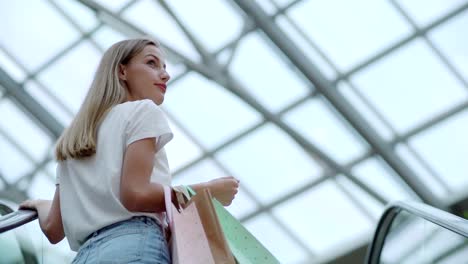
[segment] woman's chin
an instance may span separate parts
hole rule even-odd
[[[160,105],[164,102],[164,98],[152,98],[152,100],[155,104]]]

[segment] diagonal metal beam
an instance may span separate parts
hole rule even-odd
[[[357,87],[352,81],[346,78],[341,78],[342,81],[346,81],[348,83],[349,87],[370,111],[374,113],[374,114],[394,135],[399,136],[399,134],[393,126],[381,112],[377,108]],[[282,15],[305,41],[308,44],[314,49],[323,60],[327,62],[330,67],[340,76],[347,76],[349,75],[344,75],[331,59],[324,53],[300,27],[297,23],[286,14]],[[432,168],[429,164],[412,146],[408,144],[407,148],[424,167],[432,178],[448,193],[450,189],[447,183],[443,181],[442,176]],[[421,36],[426,40],[436,53],[446,65],[459,80],[463,79],[457,71],[429,40],[426,35],[427,31]],[[403,10],[395,0],[389,0],[393,4],[412,25],[415,31],[414,35],[418,35],[419,29],[411,19]],[[378,55],[380,54],[388,55],[385,49],[372,57],[382,57]],[[281,7],[273,0],[268,0],[278,9]],[[364,62],[367,67],[371,65]],[[464,87],[468,89],[468,84]],[[462,81],[463,84],[467,83]],[[373,61],[371,57],[370,61]]]
[[[23,87],[12,78],[0,67],[0,84],[4,87],[7,94],[10,95],[13,100],[17,102],[19,106],[25,110],[37,120],[39,125],[43,127],[54,139],[58,138],[61,134],[64,128],[48,111],[33,98],[30,94],[25,91]]]
[[[311,61],[302,54],[299,48],[291,39],[288,35],[284,33],[260,6],[256,2],[247,0],[234,0],[237,4],[249,17],[253,19],[258,26],[271,40],[291,61],[315,87],[361,135],[376,151],[402,178],[415,192],[426,203],[441,208],[446,208],[446,206],[432,194],[425,184],[420,180],[414,171],[401,160],[383,139],[367,122],[358,112],[334,86],[318,69]]]

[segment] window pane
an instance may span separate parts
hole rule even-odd
[[[200,57],[198,53],[193,47],[182,31],[166,12],[155,1],[147,0],[142,0],[133,5],[125,11],[123,17],[143,30],[148,34],[150,34],[165,44],[194,60],[199,60]]]
[[[457,191],[465,191],[468,183],[468,179],[465,172],[468,171],[468,163],[465,161],[468,156],[468,142],[466,139],[468,129],[466,125],[468,121],[468,112],[464,111],[446,121],[435,126],[411,139],[410,143],[422,156],[435,169],[438,174],[440,174],[450,187]]]
[[[89,31],[98,24],[95,13],[85,6],[77,1],[73,0],[57,0],[52,2],[56,3],[60,8],[62,8],[67,15],[71,17],[74,22],[79,25],[82,30]],[[114,1],[107,1],[110,2],[116,2]]]
[[[285,16],[280,16],[275,20],[281,28],[295,43],[301,50],[321,72],[327,77],[331,80],[335,79],[337,74],[335,70],[325,59],[320,56],[318,51],[311,45],[310,45],[308,41],[312,41],[309,35],[308,35],[300,28],[298,29],[291,24],[291,22],[295,24],[297,27],[297,23],[293,21],[290,22]],[[303,34],[299,33],[300,30]],[[305,36],[308,40],[304,39]],[[316,44],[313,45],[317,46]]]
[[[57,62],[51,66],[38,77],[51,91],[53,93],[63,100],[64,104],[68,106],[74,113],[78,111],[79,107],[82,103],[88,91],[93,79],[95,71],[99,62],[101,55],[87,40],[69,52]]]
[[[270,216],[265,213],[250,220],[243,225],[248,229],[281,263],[305,263],[304,261],[308,257],[305,251],[284,231],[272,220]]]
[[[29,69],[35,69],[79,37],[78,31],[74,30],[71,25],[63,21],[63,17],[46,1],[0,1],[0,16],[5,23],[0,23],[0,32],[2,32],[0,39],[0,43],[16,57]]]
[[[0,172],[3,177],[8,183],[12,183],[19,179],[22,176],[29,172],[33,169],[33,164],[17,149],[0,134],[0,155],[1,159],[0,166]]]
[[[322,99],[318,99],[309,100],[293,109],[285,114],[286,122],[289,124],[310,141],[324,151],[331,157],[339,162],[344,163],[348,162],[364,153],[367,148],[365,144],[349,126],[344,119],[339,118]]]
[[[301,97],[305,96],[312,88],[301,79],[294,70],[276,55],[278,51],[270,48],[264,40],[256,33],[252,33],[242,40],[232,63],[231,68],[233,75],[236,76],[239,82],[243,83],[248,93],[250,93],[271,111],[278,111],[282,108]]]
[[[198,75],[192,73],[187,75],[169,87],[164,104],[166,109],[180,122],[188,129],[192,132],[194,137],[201,142],[204,147],[213,148],[260,121],[260,115],[238,98],[234,96],[221,86]]]
[[[447,195],[449,190],[444,187],[448,184],[444,184],[445,186],[442,186],[440,182],[434,178],[434,176],[417,158],[410,150],[407,145],[403,144],[399,144],[395,147],[396,151],[401,157],[415,172],[419,178],[430,190],[433,194],[440,198],[441,198]],[[432,165],[426,161],[425,163],[429,165],[431,170],[433,170]],[[440,179],[443,181],[445,179]]]
[[[46,175],[44,171],[40,170],[39,172],[34,175],[30,185],[27,191],[28,196],[34,199],[45,199],[52,200],[54,196],[56,187],[55,186],[55,181],[52,181],[49,176]]]
[[[175,13],[187,29],[192,34],[204,44],[209,51],[214,51],[226,45],[230,41],[234,39],[241,31],[242,22],[241,18],[231,6],[226,1],[212,0],[205,0],[203,4],[206,8],[200,6],[200,2],[196,1],[167,1],[166,3],[171,6]]]
[[[448,56],[450,62],[454,64],[458,70],[462,73],[466,81],[468,81],[468,51],[466,48],[468,45],[468,35],[460,33],[465,31],[468,20],[468,12],[465,12],[460,15],[447,22],[430,33],[430,37],[442,51],[442,52]]]
[[[60,103],[60,99],[55,94],[56,98],[52,98],[53,94],[49,91],[44,91],[48,88],[39,87],[37,83],[33,81],[28,81],[24,86],[26,91],[41,105],[46,109],[47,109],[49,113],[55,117],[59,123],[61,123],[64,127],[68,125],[71,121],[73,117],[71,111],[64,106],[57,103],[57,99]]]
[[[435,115],[447,110],[455,104],[465,101],[467,93],[465,89],[451,74],[448,70],[433,54],[423,41],[417,40],[395,52],[390,56],[385,58],[374,66],[367,68],[352,78],[354,82],[362,92],[382,113],[397,130],[402,133],[426,121]]]
[[[303,1],[295,6],[287,12],[319,46],[337,65],[342,70],[348,70],[354,65],[366,58],[374,54],[398,39],[408,34],[411,31],[409,27],[389,4],[386,0],[374,0],[344,1],[340,0],[318,1],[309,1]]]
[[[174,135],[174,137],[169,144],[166,145],[167,154],[171,170],[171,171],[175,171],[181,167],[185,165],[191,161],[197,158],[202,154],[202,150],[190,139],[181,131],[179,127],[172,122],[170,122],[170,127]]]
[[[12,102],[9,100],[3,100],[0,104],[0,112],[2,116],[0,124],[0,128],[7,134],[25,150],[37,161],[41,160],[46,154],[50,144],[51,144],[51,138],[43,129],[36,125],[31,118],[27,115]]]
[[[51,161],[45,166],[45,170],[47,175],[52,175],[52,178],[54,181],[55,184],[56,175],[57,161],[55,159],[51,159]]]
[[[322,170],[314,160],[287,135],[281,130],[271,124],[267,124],[256,130],[252,133],[238,141],[227,149],[220,151],[217,156],[228,168],[232,172],[239,177],[241,183],[245,184],[248,189],[253,191],[262,203],[267,203],[309,182],[318,177]]]
[[[384,208],[384,204],[382,204],[374,198],[368,193],[349,179],[342,175],[336,176],[337,184],[341,184],[343,188],[347,189],[348,192],[352,194],[354,198],[368,210],[371,214],[375,220],[374,224],[376,224],[382,213]]]
[[[427,24],[438,18],[459,7],[467,1],[465,0],[432,0],[428,1],[424,0],[397,0],[402,6],[410,15],[417,23],[418,25],[422,26]]]
[[[401,179],[390,171],[384,162],[377,158],[370,158],[360,163],[352,168],[352,173],[365,184],[390,202],[396,200],[417,199],[415,196]]]
[[[296,235],[302,239],[313,251],[322,256],[334,253],[336,247],[347,245],[368,236],[373,230],[373,225],[343,193],[337,189],[336,183],[332,181],[326,181],[307,192],[281,205],[274,209],[274,214],[284,221],[286,225],[294,231]],[[330,228],[334,229],[331,232]]]
[[[94,40],[98,43],[103,50],[107,50],[110,46],[117,42],[128,38],[121,33],[105,25],[102,25],[99,30],[95,32],[92,36]]]

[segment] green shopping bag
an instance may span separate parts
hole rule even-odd
[[[276,264],[280,263],[270,252],[227,210],[224,207],[220,202],[213,198],[213,204],[226,239],[231,250],[236,260],[240,264]],[[188,193],[191,197],[196,194],[194,190],[187,186],[185,186]]]

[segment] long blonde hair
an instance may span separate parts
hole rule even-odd
[[[159,42],[145,36],[144,38],[132,39],[121,41],[114,44],[105,52],[95,73],[94,79],[84,100],[78,112],[68,128],[66,128],[58,140],[56,146],[55,153],[57,161],[63,161],[69,159],[78,159],[93,156],[96,152],[97,135],[98,127],[108,111],[114,106],[126,101],[128,92],[124,82],[119,79],[119,64],[125,65],[148,45],[153,45],[159,48],[160,46]]]

